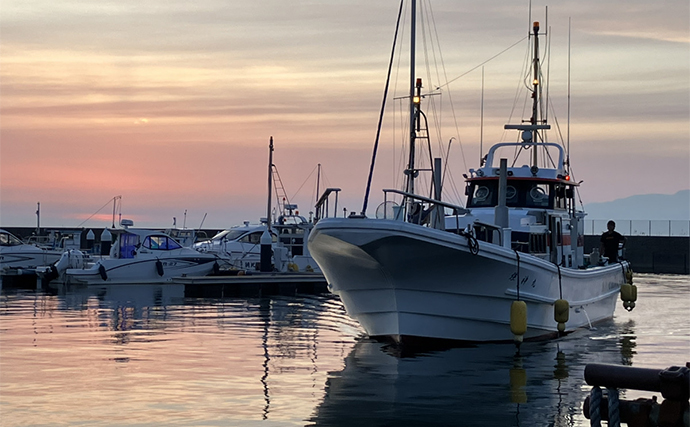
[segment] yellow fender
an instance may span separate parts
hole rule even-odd
[[[557,323],[557,328],[559,332],[565,332],[565,324],[569,319],[569,304],[567,300],[563,299],[559,299],[555,301],[554,308],[554,319]]]
[[[513,301],[511,305],[510,316],[510,322],[511,332],[514,334],[517,341],[522,341],[522,336],[526,333],[527,329],[527,307],[525,301]]]

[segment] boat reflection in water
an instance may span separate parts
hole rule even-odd
[[[576,425],[577,419],[582,420],[582,403],[589,390],[582,381],[584,366],[589,363],[621,363],[621,352],[624,362],[631,364],[635,337],[621,338],[611,321],[596,332],[582,330],[557,341],[523,344],[518,355],[513,345],[489,344],[409,355],[398,353],[398,348],[367,339],[358,342],[346,358],[344,370],[330,373],[326,385],[326,396],[310,421],[318,425],[364,425],[371,426],[396,425],[531,426],[541,425],[560,426]]]
[[[644,321],[633,320],[627,312],[612,321],[597,324],[597,331],[579,330],[554,341],[523,343],[516,358],[513,344],[484,344],[472,347],[413,353],[395,353],[394,348],[367,338],[359,325],[346,315],[343,304],[330,294],[322,295],[204,298],[184,297],[184,285],[103,285],[93,286],[61,286],[56,296],[38,292],[2,290],[3,330],[0,339],[2,351],[3,425],[69,425],[128,426],[189,425],[278,426],[331,425],[498,425],[503,426],[586,425],[581,406],[590,389],[583,380],[584,366],[592,362],[630,365],[671,364],[686,348],[684,318],[672,315],[662,324],[653,321],[658,312],[650,310],[657,300],[672,314],[684,311],[683,298],[647,298],[648,303],[641,307]]]

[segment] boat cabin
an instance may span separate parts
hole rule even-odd
[[[565,267],[583,266],[584,213],[576,211],[574,193],[578,184],[573,182],[563,166],[563,148],[556,144],[540,143],[540,147],[552,148],[553,167],[546,168],[524,165],[518,167],[512,165],[506,169],[506,184],[505,205],[508,209],[507,224],[498,224],[500,168],[496,165],[498,149],[509,149],[515,153],[534,144],[516,143],[500,143],[493,146],[485,158],[485,165],[478,170],[470,169],[471,176],[466,178],[467,207],[470,213],[455,220],[447,216],[446,229],[458,227],[471,227],[478,240],[501,245],[522,252],[529,253]]]
[[[182,245],[173,238],[161,232],[145,230],[124,229],[126,230],[111,230],[111,232],[117,236],[115,242],[111,248],[110,255],[113,258],[128,259],[134,258],[138,252],[145,253],[154,253],[160,251],[169,251],[183,248]]]

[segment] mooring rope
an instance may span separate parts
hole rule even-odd
[[[590,398],[590,405],[589,409],[590,413],[590,427],[601,427],[601,421],[600,406],[602,399],[602,389],[598,386],[594,386],[591,391]]]
[[[620,427],[619,399],[619,394],[618,389],[614,388],[607,388],[608,400],[608,427]]]

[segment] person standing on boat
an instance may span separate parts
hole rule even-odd
[[[604,257],[608,257],[609,262],[618,262],[618,256],[619,244],[622,243],[624,248],[626,238],[615,230],[615,222],[611,220],[607,224],[607,231],[602,234],[600,241],[600,251]]]

